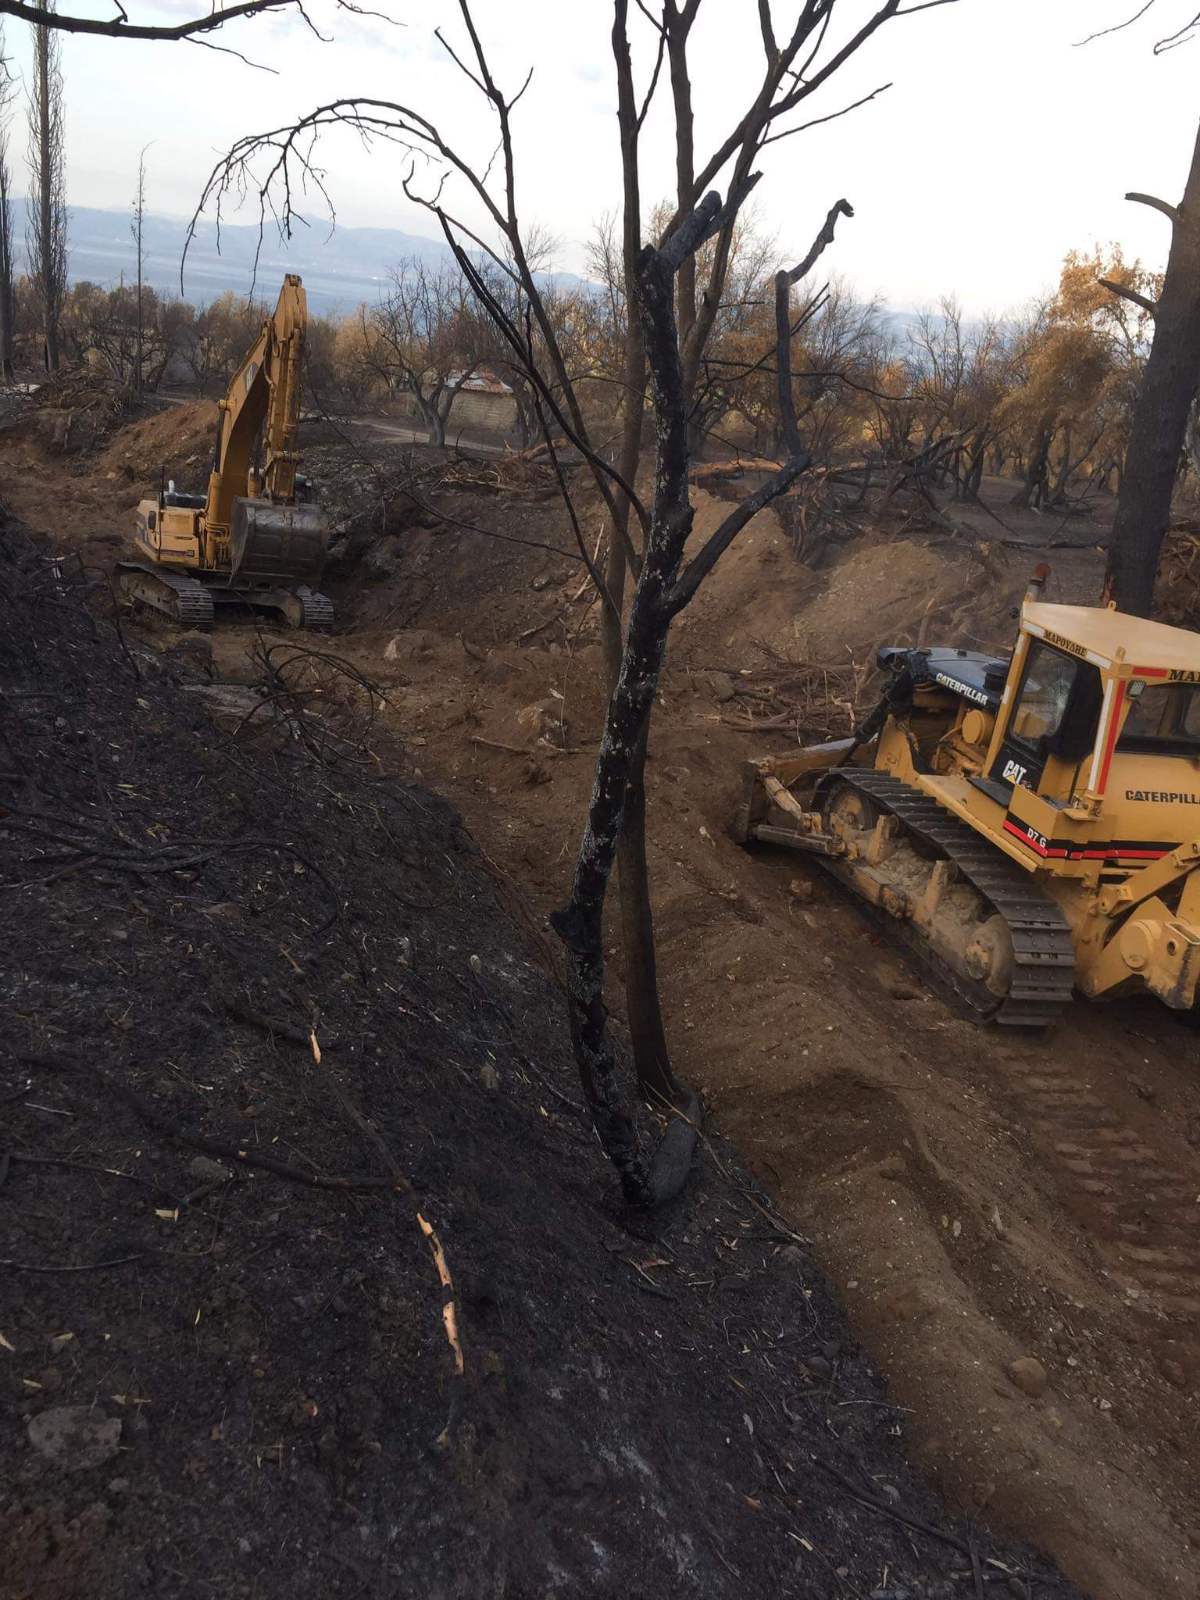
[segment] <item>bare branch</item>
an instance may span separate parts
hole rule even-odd
[[[163,42],[197,41],[197,35],[214,31],[232,21],[265,13],[292,10],[297,11],[316,36],[326,42],[304,10],[303,0],[243,0],[237,4],[217,8],[205,15],[172,25],[131,24],[123,7],[117,3],[117,16],[107,20],[53,12],[27,0],[0,0],[0,16],[9,15],[42,29],[120,39],[149,40]],[[360,6],[352,0],[336,0],[339,9],[356,16],[376,18],[398,27],[404,25],[385,13]]]
[[[1082,47],[1098,39],[1123,30],[1131,26],[1143,17],[1155,4],[1157,0],[1147,0],[1137,12],[1123,21],[1097,31],[1076,43],[1075,47]]]
[[[666,30],[659,26],[659,39],[654,68],[640,109],[636,116],[635,130],[640,132],[656,90],[665,56],[667,40]]]
[[[825,249],[834,242],[836,224],[839,216],[854,217],[854,209],[845,198],[841,198],[831,208],[806,257],[795,267],[786,274],[788,285],[793,285],[806,276]]]
[[[764,147],[785,138],[837,119],[870,102],[880,94],[891,88],[893,84],[889,82],[836,111],[821,117],[812,119],[791,128],[768,135],[762,142]]]
[[[1156,303],[1138,291],[1130,287],[1108,279],[1101,278],[1097,280],[1100,285],[1114,294],[1136,305],[1152,317],[1156,316],[1157,308]]]
[[[665,39],[665,29],[662,19],[655,17],[643,0],[633,0],[636,6],[659,33],[661,38]]]
[[[758,0],[758,8],[760,29],[764,51],[769,64],[774,62],[779,54],[774,32],[771,13],[771,0]]]
[[[189,37],[185,42],[196,47],[203,47],[221,53],[229,54],[255,70],[260,70],[273,75],[279,75],[278,69],[252,60],[241,52],[231,47],[219,44],[201,37]]]
[[[794,332],[791,326],[790,294],[794,284],[805,277],[821,254],[833,242],[838,216],[854,217],[853,207],[843,197],[832,206],[806,257],[791,270],[778,272],[775,281],[776,362],[776,385],[781,438],[790,459],[800,459],[805,453],[800,439],[792,384],[791,347]]]
[[[722,523],[685,569],[665,598],[664,604],[671,617],[683,609],[736,536],[756,513],[784,493],[796,479],[808,470],[812,463],[812,456],[805,451],[787,462],[751,495],[739,504]]]
[[[1154,46],[1154,52],[1156,56],[1179,45],[1189,42],[1195,31],[1200,25],[1200,13],[1196,13],[1187,24],[1185,24],[1175,32],[1157,41]]]
[[[672,271],[677,271],[687,257],[694,254],[734,218],[761,177],[761,173],[750,173],[737,188],[732,190],[724,205],[716,191],[708,193],[693,212],[683,220],[664,242],[660,252]]]
[[[1159,211],[1167,216],[1173,226],[1179,221],[1179,213],[1177,207],[1157,197],[1137,192],[1129,192],[1124,196],[1127,201],[1142,204]]]

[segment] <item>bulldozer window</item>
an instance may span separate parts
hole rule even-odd
[[[1092,746],[1101,702],[1101,682],[1096,667],[1064,655],[1038,640],[1031,644],[1020,691],[1007,736],[1042,755],[1051,754],[1062,759],[1080,760]]]
[[[1200,757],[1200,686],[1181,683],[1148,684],[1136,698],[1128,698],[1129,708],[1117,746],[1118,750],[1160,751]]]

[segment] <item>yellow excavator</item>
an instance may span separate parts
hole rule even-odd
[[[853,737],[750,763],[735,830],[739,838],[807,851],[862,900],[918,959],[934,987],[976,1021],[1040,1028],[1052,1021],[1076,989],[1093,998],[1149,991],[1177,1010],[1195,1010],[1200,966],[1200,634],[1107,609],[1048,604],[1040,599],[1047,569],[1040,567],[1022,605],[1016,646],[1006,659],[954,648],[883,648],[877,656],[887,687]]]
[[[299,470],[298,441],[307,304],[300,277],[288,274],[276,305],[220,400],[213,465],[206,495],[178,493],[172,483],[138,505],[134,542],[135,558],[117,563],[121,592],[191,628],[208,629],[218,604],[269,613],[292,626],[328,632],[333,626],[333,603],[314,587],[320,580],[329,541],[328,526]]]

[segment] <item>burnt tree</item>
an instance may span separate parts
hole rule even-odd
[[[653,920],[646,860],[644,764],[653,692],[669,621],[654,593],[683,557],[678,508],[685,507],[688,451],[700,443],[696,379],[724,300],[738,214],[758,175],[755,165],[766,148],[863,105],[886,85],[822,116],[795,123],[789,115],[826,85],[886,25],[956,0],[876,0],[855,14],[840,0],[808,0],[777,37],[770,0],[760,0],[748,24],[761,52],[760,71],[745,100],[726,109],[728,129],[708,153],[696,159],[688,51],[701,0],[667,0],[660,13],[638,1],[614,0],[612,37],[623,187],[622,261],[627,330],[622,366],[622,432],[616,452],[590,430],[576,375],[529,257],[530,231],[521,219],[512,117],[533,73],[511,94],[499,85],[483,47],[469,0],[457,0],[466,48],[436,29],[436,37],[495,118],[496,150],[482,169],[428,109],[363,95],[332,100],[295,121],[237,140],[211,173],[196,213],[248,192],[258,198],[260,230],[270,222],[289,235],[301,193],[327,195],[313,153],[324,130],[341,129],[412,157],[401,183],[408,198],[434,213],[465,277],[527,376],[576,546],[598,596],[610,717],[584,849],[566,922],[573,974],[572,1025],[589,1107],[629,1192],[649,1199],[662,1188],[637,1152],[632,1122],[616,1082],[604,1008],[602,952],[590,945],[618,849],[626,999],[639,1086],[646,1100],[685,1107],[695,1103],[671,1072],[655,969]],[[648,359],[644,346],[653,328],[664,334],[640,298],[654,278],[653,262],[669,255],[672,372],[678,379],[677,413],[666,427],[667,399],[676,392],[660,365],[651,375],[660,435],[657,515],[644,504],[637,485]],[[639,136],[657,86],[670,79],[676,174],[673,213],[647,248],[641,213]],[[591,556],[556,452],[563,442],[577,452],[603,506],[608,554]],[[676,581],[695,586],[746,519],[783,489],[776,487],[748,501]],[[629,33],[635,11],[654,32],[653,62],[636,91]],[[685,250],[677,248],[717,180],[737,202],[704,213],[710,224]],[[679,502],[664,499],[663,463],[684,481]],[[488,282],[494,270],[508,278],[513,292],[497,295]],[[641,583],[653,549],[658,577]],[[475,215],[465,215],[454,193],[464,194]],[[683,465],[662,449],[667,434]],[[693,270],[703,244],[703,273]],[[848,29],[833,31],[834,14]]]
[[[60,364],[59,328],[66,285],[66,211],[63,89],[58,36],[47,26],[37,26],[34,38],[34,68],[29,111],[29,142],[30,194],[28,200],[27,257],[43,325],[45,367],[51,372],[57,372]],[[52,14],[51,0],[40,0],[40,10],[46,15]]]
[[[1187,434],[1189,414],[1200,382],[1200,136],[1198,132],[1183,198],[1177,206],[1148,195],[1130,193],[1125,198],[1160,210],[1171,222],[1172,238],[1161,292],[1154,310],[1154,332],[1134,412],[1109,549],[1103,594],[1125,611],[1148,617],[1151,611],[1160,552],[1170,517],[1172,497]]]
[[[0,83],[0,375],[5,383],[13,381],[16,322],[16,267],[14,255],[12,175],[10,165],[10,141],[12,126],[12,102],[17,92],[16,80],[5,77]],[[3,31],[0,27],[0,60],[6,55]]]
[[[587,1102],[604,1149],[619,1172],[626,1197],[636,1205],[655,1205],[677,1191],[686,1177],[694,1131],[694,1116],[674,1122],[652,1158],[642,1148],[621,1085],[605,1000],[604,907],[628,801],[631,778],[642,755],[671,625],[740,531],[760,509],[785,492],[812,462],[802,449],[729,514],[687,566],[680,570],[693,519],[690,497],[689,403],[675,312],[675,276],[705,241],[719,232],[748,192],[749,182],[724,205],[710,193],[659,249],[648,245],[638,255],[636,285],[657,430],[654,498],[616,685],[611,697],[597,756],[594,783],[568,903],[550,919],[567,948],[568,1006],[573,1044]]]

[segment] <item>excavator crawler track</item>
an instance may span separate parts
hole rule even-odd
[[[878,808],[892,814],[913,835],[947,859],[1008,925],[1014,952],[1013,978],[1008,993],[1000,999],[982,983],[974,983],[949,967],[913,926],[880,913],[883,922],[898,932],[902,943],[916,955],[940,992],[974,1020],[1018,1028],[1041,1028],[1050,1024],[1073,997],[1074,955],[1070,926],[1058,905],[1028,874],[934,800],[880,770],[845,767],[823,779],[817,794],[826,800],[841,783],[859,792]],[[820,858],[827,869],[840,878],[838,858]]]
[[[208,631],[213,622],[214,606],[210,592],[201,582],[184,574],[164,570],[155,570],[138,563],[124,562],[119,565],[119,579],[121,591],[124,595],[165,614],[185,629]]]

